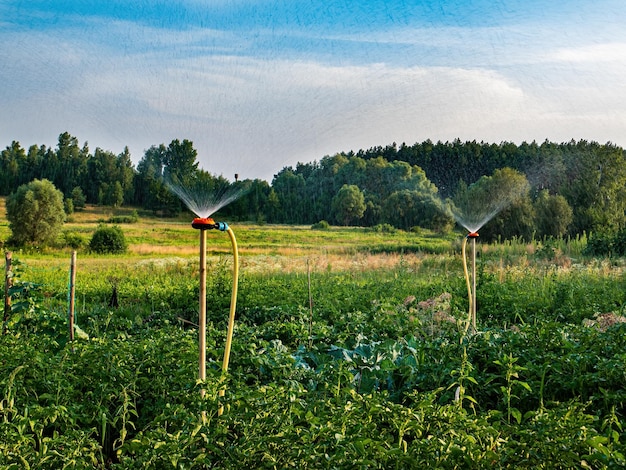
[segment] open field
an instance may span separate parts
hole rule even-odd
[[[239,245],[240,265],[235,331],[228,373],[221,371],[232,286],[232,256],[229,238],[222,232],[208,231],[207,322],[207,380],[198,383],[198,232],[190,228],[190,218],[160,219],[140,212],[138,223],[120,224],[130,244],[127,255],[100,256],[88,252],[86,244],[99,223],[126,212],[90,206],[67,222],[63,230],[85,238],[78,252],[76,299],[77,340],[69,344],[67,327],[69,248],[15,251],[15,295],[0,343],[0,465],[4,468],[342,468],[528,468],[622,468],[626,463],[626,317],[626,278],[623,259],[595,259],[582,256],[585,239],[478,244],[478,332],[467,329],[468,296],[460,250],[463,234],[384,233],[358,228],[336,228],[320,231],[308,227],[264,226],[232,222]],[[0,219],[0,233],[9,234],[5,219]]]

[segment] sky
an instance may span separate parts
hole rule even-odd
[[[335,153],[403,143],[473,140],[491,143],[587,140],[626,146],[626,2],[620,0],[39,0],[0,0],[0,149],[17,140],[25,149],[32,145],[56,147],[60,133],[68,132],[94,151],[96,147],[118,154],[127,146],[136,165],[150,146],[170,143],[174,139],[193,141],[201,169],[228,178],[271,180],[283,167],[312,162]]]

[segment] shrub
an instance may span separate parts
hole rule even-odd
[[[86,245],[85,237],[80,234],[72,232],[64,232],[63,236],[66,246],[76,249],[80,248]]]
[[[316,230],[326,230],[330,228],[330,224],[325,220],[322,220],[316,223],[311,226],[311,229]]]
[[[54,242],[66,218],[63,201],[63,194],[55,187],[53,183],[46,179],[40,180],[35,179],[30,183],[21,186],[6,199],[6,214],[12,234],[10,242],[20,246],[28,244],[50,245]]]
[[[399,230],[398,229],[392,225],[387,223],[382,223],[384,224],[378,224],[372,228],[373,231],[379,233],[395,233]]]
[[[74,212],[74,207],[73,200],[70,198],[66,198],[64,201],[64,208],[65,212],[68,216],[73,214]]]
[[[587,245],[583,251],[584,255],[595,256],[626,256],[626,228],[616,233],[593,232],[590,236],[587,242]]]
[[[86,198],[81,188],[77,186],[73,188],[70,197],[72,199],[74,208],[76,210],[81,210],[85,208],[86,202]]]
[[[89,246],[91,250],[97,253],[124,253],[127,249],[127,243],[123,232],[119,226],[108,226],[101,224],[96,230],[90,242]]]
[[[130,224],[138,222],[139,218],[138,214],[136,210],[133,210],[131,214],[127,215],[121,215],[113,216],[109,219],[109,223],[120,224],[124,223],[126,224]]]

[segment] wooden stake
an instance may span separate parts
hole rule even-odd
[[[75,291],[76,267],[76,251],[73,251],[71,256],[70,273],[69,298],[69,333],[70,341],[73,342],[74,340],[74,331]]]
[[[206,230],[202,229],[200,231],[200,251],[199,256],[200,260],[199,301],[199,379],[204,385],[206,378],[206,280],[207,276],[206,267]],[[205,397],[205,390],[203,385],[201,389],[201,396]]]
[[[311,285],[311,270],[309,260],[307,257],[307,275],[308,285],[309,307],[309,349],[313,348],[312,347],[312,333],[313,311],[313,303]]]
[[[4,302],[3,331],[3,335],[7,333],[7,325],[9,318],[11,310],[11,298],[9,294],[10,289],[12,285],[12,252],[5,252],[5,279]]]
[[[471,239],[472,243],[472,310],[471,314],[472,328],[475,333],[477,330],[476,305],[476,242],[476,238],[474,237]]]

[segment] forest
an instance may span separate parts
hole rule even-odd
[[[15,140],[2,151],[0,161],[0,195],[7,195],[34,179],[48,179],[61,191],[73,210],[80,210],[86,203],[117,207],[129,205],[151,210],[157,215],[172,216],[184,210],[184,203],[168,189],[166,181],[200,182],[218,194],[230,189],[242,190],[243,196],[223,209],[219,215],[234,220],[265,223],[314,224],[323,221],[331,224],[373,227],[383,224],[406,230],[422,227],[446,233],[455,225],[452,216],[441,209],[448,201],[457,202],[475,186],[503,185],[522,184],[523,189],[518,198],[489,223],[480,234],[488,239],[559,237],[595,234],[596,242],[624,230],[626,218],[626,155],[622,148],[611,143],[601,144],[584,140],[561,143],[488,143],[472,141],[432,142],[382,146],[363,150],[342,152],[311,162],[284,167],[268,182],[261,180],[231,180],[200,168],[192,141],[177,140],[149,148],[135,167],[127,147],[119,155],[97,147],[92,153],[86,142],[81,146],[77,138],[66,132],[60,135],[56,148],[32,145],[27,149]]]

